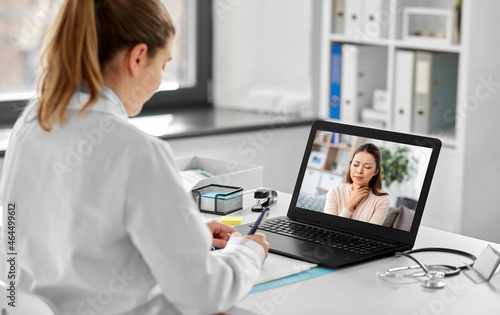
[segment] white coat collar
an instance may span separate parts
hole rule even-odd
[[[103,85],[101,88],[101,93],[97,101],[86,109],[86,110],[110,114],[119,118],[125,121],[128,121],[128,115],[123,104],[118,96],[109,88]],[[87,87],[82,86],[75,92],[68,105],[67,109],[79,110],[86,104],[90,96],[89,91]]]

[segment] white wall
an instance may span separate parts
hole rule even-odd
[[[461,229],[460,222],[461,222],[460,205],[461,198],[458,195],[456,189],[461,175],[456,171],[459,164],[457,161],[457,154],[455,149],[442,147],[438,160],[421,223],[422,225],[456,233],[460,233]]]
[[[3,170],[3,168],[4,158],[0,158],[0,181],[1,181]],[[0,207],[2,206],[3,198],[1,190],[0,193]],[[0,220],[0,226],[1,224],[1,218]],[[1,212],[0,214],[1,216]]]
[[[496,12],[500,12],[500,1],[493,0],[485,2],[481,1],[469,3],[470,16],[471,20],[469,32],[465,32],[465,40],[468,45],[470,54],[467,59],[468,65],[468,81],[459,105],[459,116],[464,125],[464,169],[463,195],[459,196],[461,200],[461,209],[463,214],[462,227],[463,234],[496,242],[500,242],[500,232],[499,189],[500,165],[499,161],[500,151],[498,143],[500,108],[500,59],[498,55],[500,48],[500,41],[497,36],[488,36],[488,31],[496,27],[490,24],[498,19]]]
[[[214,102],[217,107],[232,108],[242,108],[255,110],[294,113],[300,112],[305,113],[312,112],[312,88],[313,40],[311,35],[313,28],[313,0],[214,0]]]
[[[0,178],[2,177],[3,167],[4,158],[0,158]]]

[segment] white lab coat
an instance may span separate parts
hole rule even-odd
[[[66,124],[54,126],[51,132],[44,132],[37,122],[35,106],[29,106],[15,125],[5,159],[1,188],[4,208],[8,209],[8,203],[16,203],[16,214],[17,290],[30,290],[51,300],[62,314],[208,314],[229,308],[248,293],[259,274],[265,253],[259,244],[243,238],[232,238],[225,249],[217,253],[209,252],[212,236],[190,196],[183,188],[168,145],[165,141],[146,134],[129,124],[125,109],[116,94],[105,86],[98,102],[93,105],[81,116],[75,115],[88,98],[88,94],[82,89],[76,92],[69,105]],[[2,252],[6,253],[6,229],[2,229]],[[3,226],[7,224],[7,211],[4,211]],[[2,269],[2,278],[6,279],[6,270]]]

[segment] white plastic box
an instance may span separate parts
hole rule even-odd
[[[183,157],[175,159],[178,168],[183,176],[184,186],[188,192],[195,188],[210,184],[216,184],[242,187],[245,191],[258,188],[263,187],[263,167],[234,161],[228,161],[199,156]],[[204,170],[211,177],[205,177],[185,176],[188,170]]]

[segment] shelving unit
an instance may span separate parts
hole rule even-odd
[[[431,6],[437,8],[444,8],[453,9],[455,0],[428,1],[382,0],[381,10],[385,11],[380,15],[385,17],[382,27],[387,27],[386,37],[377,37],[362,31],[353,36],[335,32],[334,26],[336,22],[334,14],[336,5],[343,2],[336,0],[323,0],[322,33],[321,64],[326,66],[321,67],[320,79],[319,116],[325,118],[329,118],[330,89],[331,47],[332,43],[345,44],[350,44],[362,46],[374,46],[386,49],[387,68],[385,74],[385,89],[387,93],[388,108],[385,128],[394,130],[394,109],[395,81],[396,52],[401,49],[415,51],[426,51],[457,54],[462,54],[462,46],[456,42],[452,44],[428,41],[408,41],[402,39],[402,17],[405,7]],[[440,136],[445,135],[443,142],[449,147],[454,147],[456,143],[455,127],[439,131]],[[347,31],[344,27],[341,32]],[[346,3],[340,5],[346,6]],[[374,91],[366,91],[370,93]]]
[[[331,42],[359,44],[362,45],[370,45],[388,47],[395,49],[406,49],[423,50],[439,52],[461,53],[461,46],[456,44],[448,45],[438,45],[426,43],[418,43],[410,42],[402,40],[394,39],[366,39],[362,40],[351,38],[347,36],[338,34],[329,34],[327,39]]]
[[[320,195],[326,193],[330,188],[342,183],[348,170],[348,163],[354,152],[366,140],[360,139],[353,140],[340,137],[338,135],[328,132],[319,132],[314,140],[310,158],[304,180],[307,184],[303,185],[303,189],[307,189],[307,187],[313,187],[314,191],[308,191],[304,190],[303,192],[313,195]]]
[[[405,7],[452,9],[456,0],[386,0],[386,12],[387,34],[383,39],[367,36],[350,36],[333,32],[334,19],[331,4],[344,1],[354,2],[359,0],[322,0],[321,34],[319,85],[319,116],[329,120],[330,92],[331,48],[333,43],[376,46],[387,50],[387,62],[385,84],[389,106],[386,129],[394,130],[394,99],[398,92],[395,88],[396,53],[400,50],[440,52],[456,54],[458,58],[456,105],[454,112],[455,126],[431,135],[442,139],[443,145],[423,218],[424,225],[498,242],[500,238],[497,225],[500,220],[500,213],[497,209],[498,199],[495,192],[500,174],[498,159],[500,148],[490,144],[498,133],[498,120],[500,116],[500,60],[498,53],[500,49],[500,36],[495,36],[492,31],[500,26],[500,21],[497,16],[500,11],[500,0],[462,0],[461,10],[460,42],[455,44],[412,41],[404,40],[402,34],[403,12]],[[493,166],[489,171],[483,168],[487,165]]]

